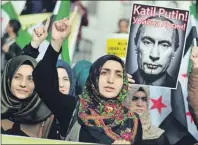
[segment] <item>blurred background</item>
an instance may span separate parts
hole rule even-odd
[[[68,6],[71,12],[76,4],[79,8],[79,14],[77,18],[73,27],[71,36],[69,40],[69,52],[65,51],[64,53],[69,53],[65,54],[59,57],[69,57],[71,64],[74,65],[78,61],[83,59],[88,60],[92,62],[101,56],[106,54],[106,46],[107,38],[113,38],[115,37],[128,39],[129,26],[130,24],[131,10],[133,1],[127,1],[123,0],[117,1],[88,1],[70,0],[70,4],[62,5],[61,1],[53,0],[49,1],[43,0],[29,0],[27,1],[10,1],[12,4],[17,15],[19,15],[19,20],[22,24],[23,30],[27,30],[30,34],[34,27],[44,23],[46,19],[50,16],[52,20],[56,20],[53,16],[59,15],[57,14],[60,13],[61,5],[65,12],[63,13],[68,16],[66,8],[67,10]],[[150,4],[173,8],[179,8],[189,10],[194,3],[195,5],[195,1],[135,1],[135,3]],[[2,20],[2,33],[4,33],[7,21],[4,17]],[[41,54],[38,59],[39,60],[41,59],[45,51],[44,47],[40,52]],[[2,5],[6,3],[6,1],[2,1]],[[42,46],[47,45],[46,41]],[[3,17],[7,16],[2,16]]]

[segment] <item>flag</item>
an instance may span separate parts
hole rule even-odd
[[[43,57],[46,51],[51,39],[51,27],[53,22],[57,20],[59,20],[65,17],[67,17],[69,16],[70,8],[70,2],[68,1],[57,1],[56,5],[52,14],[51,15],[50,20],[50,25],[48,31],[48,36],[44,42],[42,42],[39,48],[39,56],[37,57],[37,61],[41,60]],[[65,40],[62,46],[62,52],[60,57],[59,55],[59,59],[61,59],[61,58],[65,61],[70,64],[70,59],[68,45],[68,40]],[[37,24],[32,26],[29,28],[28,29],[29,34],[32,34],[32,32],[34,28],[45,24],[47,17],[46,18],[46,19],[41,22],[37,23]]]
[[[14,19],[19,20],[18,18],[19,18],[18,14],[16,12],[15,7],[14,9],[13,5],[11,1],[7,2],[6,2],[1,5],[2,9],[2,14],[3,14],[1,19],[2,23],[2,30],[4,34],[5,32],[6,25],[8,24],[8,23],[10,19]],[[31,36],[28,34],[26,30],[21,29],[18,34],[18,36],[16,40],[16,42],[19,46],[20,48],[24,48],[24,46],[28,44],[31,40]]]
[[[163,104],[163,106],[161,105],[163,112],[162,110],[159,118],[160,118],[161,123],[153,121],[156,125],[159,125],[159,127],[165,130],[165,134],[166,134],[171,144],[188,144],[196,142],[195,140],[197,140],[198,142],[198,130],[197,130],[192,117],[189,111],[188,106],[187,98],[188,94],[187,90],[188,82],[188,73],[190,69],[191,65],[189,65],[189,59],[191,51],[192,39],[192,32],[191,30],[192,26],[198,26],[198,19],[196,15],[195,6],[195,4],[191,4],[193,5],[190,5],[190,18],[188,30],[187,34],[186,45],[183,58],[182,63],[179,74],[179,81],[178,86],[176,90],[169,90],[170,94],[166,93],[166,95],[161,95],[168,91],[165,89],[161,90],[161,94],[160,93],[156,96],[162,96],[161,103],[159,104]],[[151,119],[156,120],[156,113],[151,109],[151,113],[153,117],[154,118]],[[152,97],[156,95],[155,90],[157,89],[155,88],[150,87],[151,91],[152,89],[153,94],[151,94]],[[186,142],[181,138],[186,137]],[[152,101],[151,99],[151,105],[154,105]],[[171,99],[168,101],[166,100]],[[162,107],[165,106],[167,107]]]
[[[3,17],[1,19],[3,28],[5,31],[6,26],[10,19],[16,19],[20,21],[22,25],[22,29],[19,32],[19,34],[16,40],[17,44],[22,48],[23,48],[28,44],[30,43],[33,29],[38,26],[44,25],[48,16],[51,16],[51,25],[54,20],[58,20],[63,18],[69,16],[70,8],[70,1],[57,1],[56,5],[52,14],[50,13],[45,13],[25,15],[20,15],[16,13],[16,6],[14,7],[12,1],[9,1],[2,4],[2,13]],[[37,59],[38,61],[42,59],[49,44],[51,39],[51,33],[49,30],[49,34],[46,40],[40,45],[39,50],[40,53]],[[63,49],[62,50],[61,56],[58,58],[61,58],[67,62],[70,63],[70,60],[68,46],[68,40],[65,40],[62,46]],[[30,22],[29,19],[32,18],[32,19]],[[36,17],[37,19],[34,18]]]
[[[188,84],[188,72],[190,68],[189,64],[189,60],[191,49],[192,39],[191,34],[191,30],[192,26],[198,26],[198,20],[195,9],[195,4],[190,2],[185,3],[182,7],[188,10],[190,10],[190,14],[189,23],[186,33],[187,38],[186,40],[185,49],[178,78],[179,82],[177,86],[177,89],[173,90],[166,88],[151,86],[149,88],[150,92],[149,109],[153,125],[155,125],[165,130],[165,134],[171,144],[178,145],[190,145],[198,141],[198,130],[197,130],[191,115],[188,108],[187,96],[188,96],[187,88]],[[136,59],[137,61],[136,54],[137,53],[135,50],[127,53],[127,58],[131,64],[132,63],[137,64]],[[181,6],[174,1],[173,4],[169,1],[167,1],[169,7],[173,5],[174,9],[176,6],[181,8]],[[136,67],[127,68],[134,72],[138,66],[132,65]],[[162,6],[160,1],[158,6]],[[181,4],[184,2],[177,2]],[[185,138],[187,140],[181,140]],[[147,2],[143,2],[144,4]]]

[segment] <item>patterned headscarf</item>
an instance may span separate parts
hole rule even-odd
[[[24,55],[21,56],[18,56],[13,58],[6,63],[5,69],[2,75],[1,90],[1,110],[2,119],[8,119],[12,121],[17,123],[30,124],[38,123],[44,121],[51,113],[49,109],[46,106],[41,100],[38,95],[35,91],[31,94],[31,96],[25,99],[19,99],[14,96],[11,91],[11,81],[14,75],[21,65],[26,64],[31,65],[34,69],[37,63],[32,57]]]
[[[138,120],[135,114],[129,112],[127,108],[125,108],[122,104],[125,98],[127,97],[128,85],[127,75],[125,70],[123,61],[116,56],[112,55],[105,55],[93,63],[90,69],[90,73],[88,77],[87,81],[82,94],[80,97],[80,105],[78,115],[79,121],[87,131],[91,134],[94,139],[100,140],[100,143],[111,143],[116,140],[122,139],[128,141],[133,142],[136,135],[138,124]],[[123,69],[123,84],[122,88],[117,97],[113,98],[106,98],[99,93],[99,77],[101,69],[108,60],[112,60],[116,61],[120,63]]]

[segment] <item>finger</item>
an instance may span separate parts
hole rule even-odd
[[[40,37],[43,33],[43,29],[40,27],[38,30],[38,36]]]
[[[127,77],[129,78],[133,78],[131,77],[133,76],[127,73]]]
[[[73,24],[76,16],[77,16],[78,12],[78,7],[76,5],[75,7],[70,19],[69,18],[69,23],[72,24]]]
[[[130,84],[135,83],[135,80],[130,78],[128,78],[128,83]]]
[[[60,31],[60,22],[58,21],[54,23],[55,26],[58,31]]]
[[[44,27],[45,31],[47,31],[49,27],[50,22],[50,18],[49,16],[46,22]]]

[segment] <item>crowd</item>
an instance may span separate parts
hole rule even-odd
[[[19,52],[21,53],[16,52],[10,57],[6,59],[6,63],[2,72],[1,95],[1,105],[2,110],[1,115],[1,128],[2,134],[16,135],[33,137],[84,142],[90,143],[111,144],[155,145],[169,145],[170,143],[166,135],[164,130],[152,125],[148,108],[148,102],[150,94],[147,87],[133,85],[134,81],[132,76],[126,73],[125,64],[119,57],[112,55],[105,55],[99,58],[93,63],[84,60],[77,63],[73,68],[66,62],[57,58],[62,50],[63,41],[69,37],[71,29],[77,10],[76,8],[70,19],[65,18],[54,22],[52,26],[52,35],[51,40],[43,59],[38,62],[35,59],[39,54],[38,48],[48,35],[47,31],[49,24],[49,19],[44,26],[41,26],[34,29],[31,42]],[[189,94],[188,99],[190,109],[196,124],[198,126],[198,67],[198,47],[194,47],[191,54],[192,68],[190,75],[188,91]],[[7,30],[9,36],[2,49],[6,56],[12,46],[18,49],[14,42],[10,42],[16,38],[20,26],[17,21],[10,20]],[[119,24],[124,23],[128,24],[128,20],[124,20]],[[6,47],[8,51],[5,51]]]

